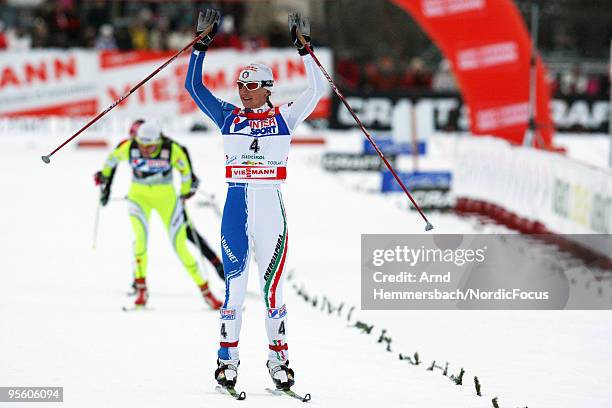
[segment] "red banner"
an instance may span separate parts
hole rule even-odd
[[[479,135],[492,135],[506,139],[513,143],[522,143],[528,124],[531,42],[527,28],[519,12],[511,0],[392,0],[399,6],[408,11],[439,48],[452,65],[453,71],[464,99],[469,108],[471,133]],[[537,146],[550,146],[552,139],[552,122],[549,108],[550,100],[550,91],[543,62],[537,59],[536,121],[541,139]]]

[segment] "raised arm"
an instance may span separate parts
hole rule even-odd
[[[200,11],[198,19],[197,32],[199,34],[206,30],[210,30],[209,34],[194,45],[194,50],[191,56],[188,70],[185,82],[185,87],[202,112],[212,119],[215,124],[220,128],[222,127],[226,116],[236,106],[215,97],[206,87],[203,83],[202,67],[206,52],[216,32],[219,23],[220,15],[216,10],[209,9],[204,13]]]
[[[281,107],[281,111],[289,127],[292,131],[313,112],[317,104],[326,91],[327,82],[299,38],[300,33],[305,40],[310,46],[310,23],[308,19],[297,13],[291,13],[288,18],[290,31],[293,43],[296,47],[303,60],[307,77],[307,87],[297,99],[291,103]]]
[[[292,103],[281,106],[281,111],[289,127],[292,131],[308,117],[314,110],[319,101],[326,92],[327,82],[323,75],[310,55],[307,55],[302,57],[306,69],[307,81],[307,87]]]
[[[236,107],[229,103],[215,97],[202,82],[202,68],[205,52],[193,51],[191,57],[185,83],[185,87],[201,111],[207,115],[221,129],[226,115]]]

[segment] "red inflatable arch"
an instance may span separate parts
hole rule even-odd
[[[531,42],[527,28],[517,8],[511,0],[392,0],[409,13],[451,62],[453,71],[464,100],[468,107],[472,133],[476,135],[493,135],[518,144],[522,143],[528,124],[528,112]],[[537,83],[536,121],[539,131],[539,147],[551,147],[553,133],[550,112],[550,91],[544,66],[538,57],[537,64]]]

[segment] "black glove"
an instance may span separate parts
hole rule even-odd
[[[196,31],[198,36],[205,31],[209,30],[208,34],[204,36],[201,40],[195,43],[193,47],[195,50],[202,51],[206,51],[208,47],[212,41],[218,29],[219,24],[221,15],[219,11],[212,9],[208,9],[204,12],[200,11],[199,13],[197,27]]]
[[[302,35],[308,45],[312,50],[312,47],[310,43],[311,39],[310,32],[310,21],[305,17],[298,13],[290,13],[288,17],[288,22],[289,28],[291,35],[292,41],[298,50],[298,53],[303,56],[308,54],[308,52],[298,37],[298,33]]]
[[[108,183],[109,179],[103,175],[101,171],[99,171],[94,174],[94,181],[96,186],[98,186],[103,185]]]
[[[100,202],[102,206],[105,206],[108,202],[110,196],[111,188],[111,179],[104,176],[100,170],[94,176],[94,180],[96,185],[100,187]]]

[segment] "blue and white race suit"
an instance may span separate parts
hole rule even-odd
[[[194,51],[191,57],[185,84],[186,88],[198,106],[221,130],[226,161],[225,172],[228,188],[221,225],[221,241],[226,288],[224,303],[220,311],[220,347],[217,356],[222,360],[239,360],[238,345],[241,326],[241,315],[246,293],[250,248],[254,249],[258,267],[261,287],[266,305],[266,328],[269,341],[269,360],[276,359],[283,362],[288,359],[287,334],[287,310],[283,300],[284,271],[287,264],[288,234],[287,221],[280,188],[287,175],[287,162],[292,133],[301,122],[312,113],[326,89],[326,81],[310,55],[302,57],[306,70],[308,86],[298,98],[291,103],[269,109],[266,105],[257,109],[245,110],[214,97],[202,82],[202,67],[206,53]]]

